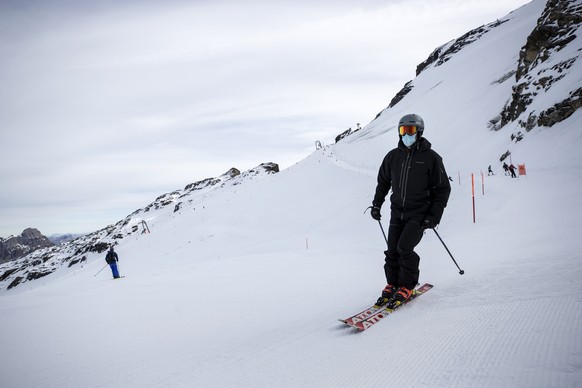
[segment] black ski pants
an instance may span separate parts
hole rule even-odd
[[[425,229],[421,225],[422,218],[417,217],[409,219],[403,219],[393,216],[391,219],[388,234],[388,249],[385,253],[386,257],[384,266],[387,282],[397,287],[402,286],[411,289],[415,288],[419,279],[419,267],[420,257],[413,249],[420,243]]]

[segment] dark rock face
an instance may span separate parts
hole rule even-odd
[[[538,94],[548,92],[555,83],[559,81],[567,74],[567,70],[579,59],[580,50],[576,51],[571,57],[554,64],[552,60],[552,55],[561,51],[576,38],[576,33],[582,22],[582,3],[576,0],[548,0],[547,4],[534,29],[528,37],[519,54],[519,60],[516,75],[516,83],[513,87],[511,101],[506,105],[501,113],[501,127],[511,122],[519,119],[518,123],[529,132],[535,125],[549,127],[570,117],[581,105],[580,89],[571,92],[567,98],[538,113],[531,111],[527,118],[520,118],[527,111],[529,106]]]
[[[226,177],[233,178],[240,175],[242,173],[236,168],[232,167],[232,168],[222,175],[222,177]]]
[[[335,143],[337,143],[346,137],[352,134],[353,132],[351,128],[348,129],[336,136],[335,141]]]
[[[557,123],[562,121],[570,116],[578,109],[582,108],[582,88],[580,88],[570,94],[570,97],[558,103],[546,110],[540,113],[537,123],[541,126],[550,127]]]
[[[516,77],[518,80],[526,76],[530,69],[548,60],[553,50],[559,51],[576,38],[575,32],[582,21],[582,5],[579,1],[573,0],[548,0],[544,11],[539,19],[536,27],[529,36],[525,45],[520,52],[520,61]]]
[[[408,81],[404,86],[393,98],[390,103],[388,107],[389,108],[393,107],[394,106],[404,98],[413,88],[412,81]]]
[[[34,251],[39,249],[53,246],[54,244],[38,230],[33,228],[27,228],[18,236],[12,236],[6,239],[0,239],[0,263],[6,262],[18,259]]]
[[[279,165],[276,163],[270,162],[266,162],[268,163],[263,163],[256,167],[252,169],[247,171],[244,175],[244,176],[255,175],[262,174],[260,173],[271,174],[277,173],[281,170],[279,170]]]
[[[356,128],[354,131],[351,127],[346,130],[338,135],[337,135],[335,139],[335,143],[337,143],[341,140],[351,135],[352,134],[357,132],[361,130],[360,124],[358,123]]]

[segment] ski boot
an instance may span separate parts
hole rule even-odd
[[[381,296],[376,302],[375,307],[380,307],[385,305],[389,303],[393,298],[397,290],[396,287],[390,284],[387,284],[385,288],[383,290]]]
[[[415,292],[415,290],[406,288],[407,287],[400,286],[396,292],[395,292],[393,297],[387,303],[388,308],[394,309],[398,307],[410,299],[411,299]]]

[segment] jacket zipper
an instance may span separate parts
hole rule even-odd
[[[412,155],[413,151],[409,152],[407,152],[407,156],[402,168],[401,175],[402,205],[403,211],[404,209],[405,211],[405,204],[407,192],[408,177],[409,173],[409,168],[411,163]],[[402,220],[404,217],[404,211],[403,212],[401,216]]]

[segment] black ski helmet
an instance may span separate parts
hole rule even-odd
[[[416,114],[407,114],[400,119],[398,127],[399,127],[403,125],[408,125],[412,126],[413,125],[417,127],[417,133],[421,136],[422,136],[424,129],[424,122],[422,118],[418,115]]]

